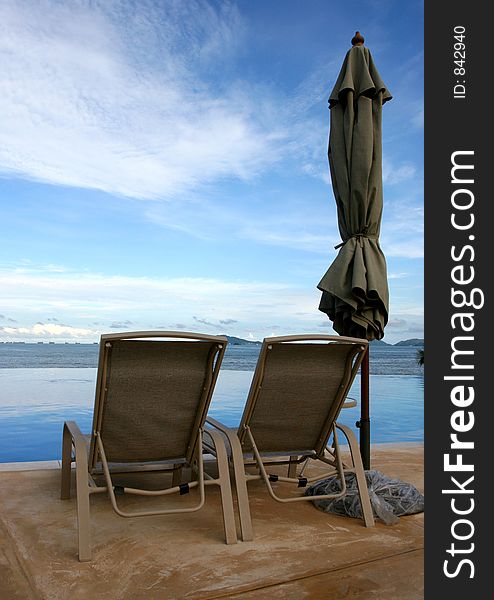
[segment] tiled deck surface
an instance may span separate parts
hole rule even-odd
[[[93,561],[81,564],[77,561],[75,500],[60,501],[59,496],[59,470],[45,468],[29,471],[0,470],[0,599],[5,600],[47,599],[51,600],[186,599],[230,598],[239,600],[270,599],[305,599],[418,600],[423,598],[423,515],[404,516],[396,526],[386,526],[378,522],[375,528],[366,529],[360,520],[325,514],[308,503],[282,505],[271,500],[260,482],[249,483],[255,540],[228,546],[224,543],[217,486],[206,488],[206,507],[199,512],[173,516],[122,519],[113,512],[104,493],[91,496]],[[410,482],[423,490],[423,446],[419,444],[377,445],[373,449],[373,468]],[[161,499],[123,497],[121,503],[129,507],[138,502],[155,503]],[[161,498],[170,503],[184,502],[184,498]]]

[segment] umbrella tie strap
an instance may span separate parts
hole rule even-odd
[[[362,238],[373,239],[377,240],[379,238],[375,235],[371,235],[364,233],[358,233],[349,237],[345,240],[333,248],[338,249],[344,245],[348,241],[353,238],[357,238],[358,240]]]

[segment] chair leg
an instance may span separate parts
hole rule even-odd
[[[80,464],[87,461],[79,461],[76,456],[76,476],[77,498],[77,507],[79,560],[81,562],[91,560],[90,539],[90,516],[89,493],[87,464]]]
[[[218,470],[218,475],[220,490],[225,537],[227,544],[233,544],[237,543],[237,536],[233,506],[233,502],[230,478],[229,474],[228,459],[223,439],[219,433],[215,431],[208,432],[212,439],[215,447]]]
[[[64,426],[62,448],[62,489],[61,494],[63,499],[70,496],[70,476],[72,444],[74,448],[74,454],[76,469],[76,489],[77,509],[78,531],[78,553],[80,561],[88,561],[91,559],[90,538],[89,488],[88,475],[88,450],[86,441],[75,421],[65,421]]]
[[[295,461],[298,460],[298,456],[290,456],[290,461],[289,465],[288,468],[288,472],[287,476],[290,478],[296,478],[297,476],[297,471],[298,463],[294,462],[291,462],[291,461]]]
[[[172,476],[172,487],[174,487],[180,485],[182,480],[182,466],[179,464],[175,464]]]
[[[357,440],[352,430],[345,426],[339,424],[335,425],[344,433],[349,443],[350,450],[357,482],[358,489],[362,510],[364,523],[366,527],[372,527],[375,525],[372,507],[370,501],[366,479],[361,456]]]
[[[238,437],[234,431],[228,437],[231,447],[236,490],[242,538],[243,541],[253,541],[253,531],[248,492],[247,487],[247,480],[246,476],[242,449]]]

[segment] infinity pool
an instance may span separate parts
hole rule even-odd
[[[96,373],[96,368],[54,368],[32,369],[0,369],[0,462],[10,462],[59,459],[61,455],[61,437],[63,420],[76,420],[84,433],[89,432],[91,427]],[[423,442],[423,377],[412,375],[371,375],[371,439],[372,443],[391,442]],[[236,426],[239,422],[253,373],[248,371],[222,370],[220,374],[210,409],[209,414],[229,426]],[[339,421],[355,428],[355,422],[359,417],[359,407],[342,411]],[[358,378],[352,389],[351,395],[358,400],[360,395]]]

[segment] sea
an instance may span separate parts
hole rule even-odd
[[[63,421],[76,420],[83,432],[89,432],[91,426],[99,345],[95,344],[64,344],[0,343],[0,463],[59,459],[61,455],[61,437]],[[423,405],[424,399],[423,368],[417,364],[417,347],[382,345],[370,345],[370,364],[371,443],[400,442],[423,442]],[[210,409],[209,414],[229,426],[236,426],[239,422],[259,353],[260,345],[231,345],[227,347]],[[359,416],[359,407],[342,410],[339,421],[354,428]],[[349,395],[358,401],[360,396],[360,380],[358,375]]]

